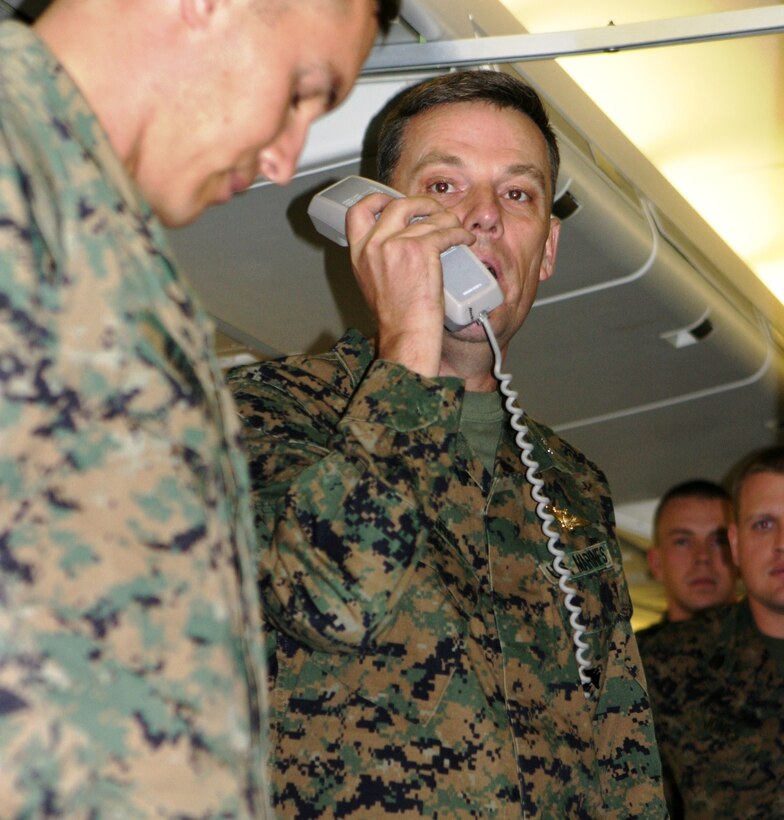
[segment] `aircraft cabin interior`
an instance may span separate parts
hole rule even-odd
[[[554,276],[541,285],[534,307],[512,345],[506,365],[523,409],[561,434],[604,470],[612,490],[638,629],[660,618],[664,599],[646,564],[654,505],[663,492],[680,481],[701,477],[725,483],[734,465],[752,449],[784,441],[784,100],[784,4],[747,0],[682,0],[579,3],[571,0],[404,0],[401,18],[387,37],[379,40],[347,102],[312,128],[295,180],[282,188],[260,180],[225,206],[211,209],[188,228],[170,232],[175,254],[215,321],[217,349],[225,367],[295,352],[326,350],[349,326],[373,332],[349,266],[347,251],[317,234],[305,213],[312,194],[348,174],[374,174],[369,143],[378,114],[394,94],[415,80],[462,66],[490,66],[521,75],[542,94],[558,136],[562,158],[554,209],[563,222]],[[0,14],[33,19],[46,3],[0,0]]]

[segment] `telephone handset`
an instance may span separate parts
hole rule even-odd
[[[445,327],[451,331],[478,321],[482,312],[486,313],[501,305],[503,297],[495,278],[466,245],[454,245],[441,254],[443,274],[445,305]],[[348,244],[345,234],[345,222],[347,209],[370,193],[381,192],[396,198],[404,197],[400,193],[378,182],[357,176],[349,176],[327,188],[314,196],[308,208],[308,213],[315,227],[323,235],[344,247]]]

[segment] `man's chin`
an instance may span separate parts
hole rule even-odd
[[[153,210],[161,223],[168,229],[175,229],[184,227],[191,224],[196,221],[206,208],[212,203],[206,204],[189,202],[185,203],[179,202],[156,202],[152,204]]]
[[[487,336],[483,326],[478,322],[473,323],[462,327],[455,331],[445,330],[445,337],[466,342],[487,341]]]

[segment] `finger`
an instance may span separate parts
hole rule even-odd
[[[388,236],[401,231],[413,221],[423,219],[439,213],[448,213],[441,204],[428,197],[406,197],[395,199],[383,194],[372,194],[362,199],[350,208],[346,220],[347,235],[350,243],[356,242],[372,231],[382,237]],[[456,222],[456,217],[451,216],[446,218]]]
[[[476,237],[473,233],[464,228],[452,214],[447,212],[442,214],[435,214],[431,216],[417,218],[398,234],[403,238],[410,238],[429,243],[433,243],[440,253],[455,245],[463,244],[469,246],[475,243]]]
[[[383,211],[394,199],[388,195],[381,193],[374,193],[363,198],[349,208],[346,217],[346,236],[351,244],[364,237],[375,228],[377,220]]]

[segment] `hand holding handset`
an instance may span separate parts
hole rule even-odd
[[[454,245],[441,254],[444,287],[445,315],[444,325],[449,330],[453,331],[479,320],[481,312],[488,312],[501,304],[503,297],[497,282],[488,270],[466,245]],[[345,233],[346,213],[349,207],[370,194],[380,192],[396,198],[402,198],[402,194],[378,182],[357,176],[350,176],[327,188],[314,196],[308,208],[308,213],[315,227],[322,235],[343,246],[348,245]]]

